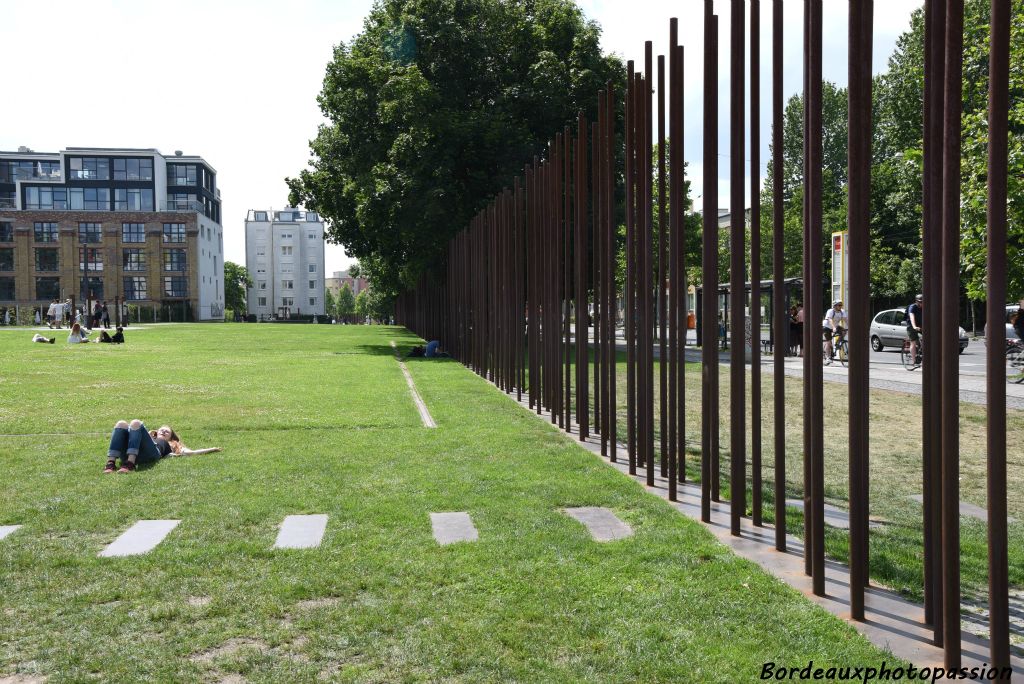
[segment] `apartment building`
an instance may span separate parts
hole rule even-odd
[[[245,224],[246,266],[254,284],[249,290],[247,300],[248,312],[263,320],[274,318],[287,318],[300,315],[323,315],[325,311],[324,277],[325,273],[324,224],[316,213],[288,207],[281,210],[249,210]]]
[[[350,275],[348,270],[332,272],[332,277],[326,278],[326,290],[332,293],[336,299],[342,288],[347,285],[354,296],[368,288],[368,279],[361,277],[355,278]]]
[[[0,151],[0,306],[44,306],[54,298],[103,301],[187,310],[193,320],[222,320],[224,313],[223,245],[220,192],[216,183],[216,170],[201,158],[180,153],[166,157],[155,149],[71,147],[56,153],[41,153],[22,147],[16,152]]]

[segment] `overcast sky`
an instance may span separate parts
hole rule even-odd
[[[244,219],[249,208],[282,208],[287,200],[286,176],[294,175],[308,163],[308,143],[323,119],[315,101],[334,45],[358,33],[373,0],[180,0],[170,3],[147,0],[51,0],[47,3],[0,0],[0,39],[8,64],[4,80],[5,103],[0,112],[0,150],[13,151],[23,144],[37,151],[54,152],[67,147],[155,147],[168,156],[177,150],[201,156],[216,168],[222,195],[226,259],[244,264]],[[644,40],[653,40],[655,56],[667,47],[669,16],[680,17],[680,41],[685,47],[685,149],[695,198],[701,195],[702,2],[698,0],[578,0],[585,13],[603,27],[602,48],[643,65]],[[897,37],[909,27],[909,17],[921,0],[890,0],[875,4],[874,72],[884,71]],[[846,2],[824,2],[824,78],[845,86],[847,31]],[[720,24],[720,206],[728,207],[728,1],[715,0]],[[785,87],[787,95],[797,92],[801,77],[801,2],[786,2]],[[768,162],[771,36],[762,35],[762,166]],[[340,246],[327,246],[327,273],[347,267],[349,260]],[[762,32],[771,30],[771,1],[762,0]]]

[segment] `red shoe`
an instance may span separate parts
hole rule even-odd
[[[115,460],[111,459],[107,463],[103,472],[105,474],[109,474],[115,472],[116,466]]]
[[[117,472],[120,474],[129,473],[135,470],[136,467],[134,463],[129,462],[125,462],[122,466]]]

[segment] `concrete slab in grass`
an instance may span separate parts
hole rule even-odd
[[[327,514],[314,514],[312,515],[291,515],[286,517],[282,523],[278,536],[273,548],[294,549],[319,547],[325,532],[328,519]]]
[[[961,501],[959,504],[959,511],[960,515],[974,518],[982,521],[987,522],[988,518],[987,510],[970,503]],[[923,494],[916,494],[909,497],[910,499],[923,504]],[[1008,516],[1008,522],[1016,522],[1015,518]]]
[[[633,532],[630,526],[617,517],[611,510],[601,507],[564,508],[566,514],[585,525],[595,540],[601,542],[612,541],[632,536]]]
[[[434,538],[441,546],[460,542],[470,542],[477,541],[479,536],[470,516],[467,512],[444,512],[430,514]]]
[[[6,526],[0,526],[0,541],[14,532],[22,526],[20,525],[10,525]]]
[[[154,548],[179,524],[181,520],[140,520],[122,534],[98,555],[102,557],[115,557],[145,554]]]
[[[849,512],[827,503],[824,506],[824,523],[829,526],[840,529],[849,529],[850,525]],[[786,499],[786,505],[803,511],[805,502],[801,499]],[[869,527],[875,529],[883,527],[881,523],[869,519]]]

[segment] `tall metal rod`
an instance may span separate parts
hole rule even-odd
[[[584,441],[589,435],[589,394],[588,390],[589,366],[589,313],[586,283],[588,250],[587,227],[587,122],[581,111],[577,117],[576,155],[573,187],[575,200],[574,216],[575,222],[574,252],[575,256],[575,343],[577,420],[579,439]]]
[[[607,445],[602,422],[602,355],[601,343],[603,308],[603,294],[601,278],[602,254],[600,232],[601,195],[600,180],[600,119],[603,101],[603,90],[599,94],[598,114],[597,119],[591,123],[590,141],[591,149],[590,214],[588,226],[592,251],[591,268],[592,315],[591,320],[593,332],[593,392],[591,396],[591,403],[593,407],[593,430],[599,434],[602,456],[607,456]]]
[[[774,486],[775,548],[779,551],[786,551],[786,529],[785,506],[786,493],[785,374],[784,351],[788,351],[791,344],[784,286],[785,270],[784,253],[783,156],[783,23],[783,0],[773,0],[772,77],[772,155],[773,235],[773,305],[775,348],[773,376],[774,428]]]
[[[871,64],[873,0],[851,0],[849,7],[848,171],[849,289],[849,336],[849,467],[850,513],[849,548],[851,616],[856,620],[864,620],[864,590],[868,582],[868,539],[869,397],[869,335],[870,313],[866,306],[870,299],[869,279],[871,144],[872,137]]]
[[[802,404],[803,408],[803,456],[804,554],[805,574],[810,576],[812,572],[812,553],[815,540],[812,528],[811,504],[812,476],[811,464],[812,442],[811,393],[811,364],[818,358],[812,352],[816,340],[820,339],[820,334],[813,335],[815,315],[811,309],[812,301],[810,294],[809,210],[811,193],[808,155],[809,151],[809,110],[810,30],[811,0],[804,0],[803,61],[803,149],[804,189],[802,207],[802,223],[803,227],[802,250],[803,313],[804,319],[802,340],[803,360]]]
[[[634,283],[635,275],[635,201],[634,196],[635,182],[634,159],[635,131],[635,96],[636,88],[633,63],[631,59],[627,64],[625,167],[626,213],[625,331],[627,358],[627,433],[628,471],[630,475],[635,475],[637,466],[635,413],[636,407],[636,390],[635,307],[634,303],[635,291]]]
[[[652,41],[645,41],[645,71],[641,101],[642,115],[641,122],[643,131],[641,151],[643,155],[641,189],[643,202],[642,207],[642,289],[643,295],[642,300],[643,314],[641,318],[643,329],[643,410],[644,458],[646,465],[646,477],[648,486],[653,486],[655,481],[654,446],[654,367],[653,359],[654,343],[654,327],[653,314],[655,310],[653,272],[653,178],[652,155],[653,139],[652,116],[653,50]]]
[[[668,245],[666,225],[666,132],[665,105],[666,69],[664,55],[659,55],[657,59],[657,123],[658,175],[658,255],[657,308],[659,363],[660,475],[665,478],[668,474],[668,459],[675,432],[671,419],[670,407],[674,409],[674,395],[668,385],[669,368],[672,361],[668,355],[668,328],[667,323],[668,309],[666,300],[668,271]]]
[[[573,221],[571,195],[573,182],[572,177],[572,139],[570,128],[567,124],[563,132],[562,177],[561,197],[562,205],[562,225],[563,247],[562,255],[563,283],[563,294],[560,310],[563,320],[563,352],[560,356],[560,362],[564,367],[563,378],[564,424],[565,431],[571,433],[573,393],[571,360],[572,356],[571,321],[573,295],[573,266],[572,249]]]
[[[679,264],[678,260],[681,211],[679,193],[681,177],[678,144],[682,136],[677,123],[681,116],[681,98],[679,57],[677,53],[678,33],[678,18],[670,18],[669,56],[669,162],[668,215],[668,285],[666,296],[670,297],[668,309],[668,374],[667,378],[668,460],[669,499],[674,502],[678,499],[677,477],[683,474],[676,469],[684,469],[679,431],[683,425],[678,419],[679,394],[678,378],[682,368],[678,361],[679,334],[685,335],[685,328],[680,328],[678,314],[680,292],[685,298],[685,291],[680,291]],[[666,221],[666,211],[661,211],[661,224]],[[662,366],[667,362],[662,352]],[[664,167],[664,160],[660,158],[659,163]]]
[[[751,174],[750,197],[751,206],[750,255],[751,387],[751,426],[752,522],[754,526],[762,527],[762,443],[760,335],[761,307],[761,292],[760,288],[761,270],[760,181],[761,176],[760,161],[760,13],[759,0],[750,0],[750,166]]]
[[[730,221],[730,490],[730,530],[732,535],[739,536],[741,528],[741,517],[745,513],[746,499],[745,395],[744,320],[745,283],[744,274],[745,213],[744,126],[744,39],[745,25],[743,0],[732,0],[730,20]]]
[[[717,17],[713,13],[713,0],[705,0],[704,35],[704,94],[703,111],[704,125],[703,154],[704,175],[702,269],[703,280],[702,321],[702,409],[701,432],[702,455],[701,462],[701,520],[711,522],[711,501],[719,501],[718,452],[718,375],[719,371],[718,346],[718,218],[717,195],[718,191],[717,136]]]
[[[992,0],[990,25],[989,94],[988,130],[987,285],[986,371],[987,381],[987,468],[990,661],[992,667],[1002,670],[1010,668],[1009,627],[1006,434],[1005,327],[997,324],[1004,315],[1002,307],[1006,300],[1007,176],[1010,11],[1009,0]]]
[[[604,255],[606,260],[605,275],[606,316],[605,327],[605,401],[604,414],[608,425],[607,430],[612,462],[617,461],[617,355],[615,346],[617,322],[617,288],[615,278],[617,266],[617,246],[615,218],[615,118],[614,91],[610,80],[606,84],[606,93],[604,119],[603,162],[602,166],[604,202],[603,231],[605,242]]]
[[[686,275],[685,228],[684,213],[687,207],[683,197],[683,189],[685,181],[684,140],[684,48],[680,44],[672,47],[676,73],[674,93],[671,103],[674,135],[671,150],[672,158],[670,162],[676,168],[675,181],[676,208],[674,212],[676,229],[675,242],[676,246],[675,275],[674,281],[677,294],[673,299],[673,327],[677,331],[675,348],[673,353],[676,372],[675,392],[676,400],[676,437],[673,453],[678,460],[677,477],[678,482],[686,482],[686,450],[685,445],[686,425],[685,348],[688,326],[687,308],[688,288]],[[670,485],[670,497],[675,494],[676,486]]]

